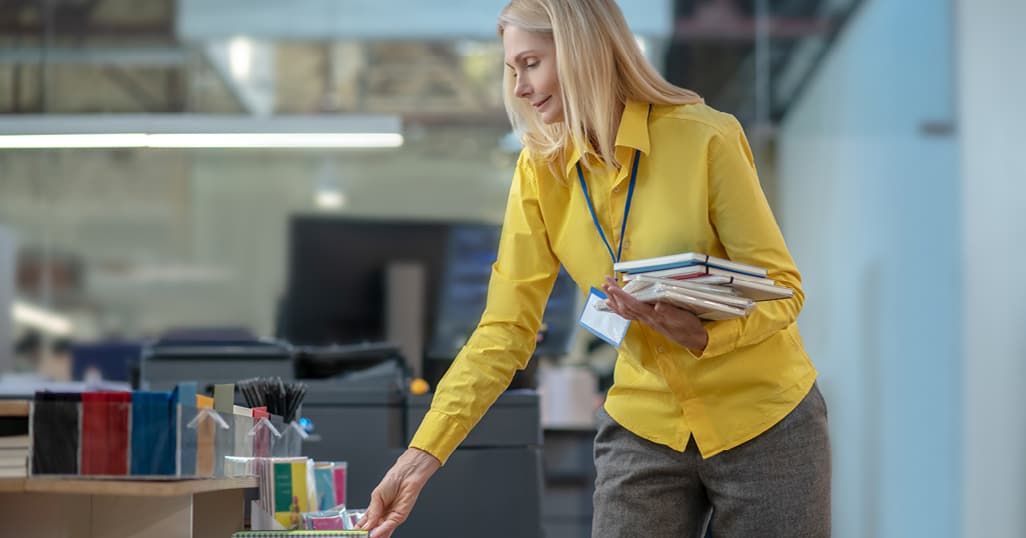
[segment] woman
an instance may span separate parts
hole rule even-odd
[[[599,537],[642,536],[699,537],[710,523],[717,537],[828,536],[830,531],[830,463],[825,404],[815,385],[816,372],[803,347],[795,322],[803,301],[799,276],[759,184],[748,143],[736,119],[705,106],[696,94],[667,83],[645,60],[613,0],[514,0],[500,13],[499,26],[507,67],[504,83],[507,112],[524,142],[508,201],[499,250],[481,323],[439,384],[430,409],[408,448],[374,491],[363,526],[386,538],[407,518],[421,489],[530,357],[546,300],[561,263],[584,291],[602,286],[615,313],[632,321],[619,349],[614,383],[597,418],[593,535]],[[705,323],[689,311],[666,304],[644,305],[622,291],[611,275],[613,261],[637,259],[695,250],[768,268],[769,277],[796,290],[792,299],[763,302],[746,318]]]

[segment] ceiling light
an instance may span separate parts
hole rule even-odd
[[[253,55],[253,49],[252,42],[248,39],[244,37],[236,37],[231,40],[228,45],[228,52],[230,69],[233,76],[239,79],[248,79],[252,71]]]
[[[14,301],[12,305],[11,313],[15,322],[41,330],[57,336],[70,336],[73,328],[72,323],[66,318],[39,307],[20,301]]]
[[[339,209],[345,205],[346,201],[344,194],[337,190],[318,190],[315,195],[315,202],[318,208],[328,210]]]
[[[123,148],[398,148],[404,144],[400,118],[388,115],[332,116],[245,117],[189,115],[101,115],[79,116],[37,115],[0,120],[0,149]]]

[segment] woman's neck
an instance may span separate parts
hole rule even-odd
[[[608,134],[612,137],[611,144],[615,145],[615,141],[625,108],[624,103],[617,102],[612,113],[612,121],[610,125],[611,130]],[[592,145],[593,147],[598,148],[598,141],[594,130],[589,129],[588,136],[588,140]]]
[[[615,146],[615,142],[622,119],[625,108],[623,103],[617,102],[614,108],[612,119],[614,119],[610,125],[611,130],[609,134],[612,138],[610,142],[611,147]],[[589,144],[597,151],[600,147],[594,130],[590,130],[587,134]]]

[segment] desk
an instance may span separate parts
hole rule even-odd
[[[0,478],[0,535],[25,537],[96,538],[225,538],[244,527],[244,490],[257,487],[257,478],[232,478],[155,481],[66,479],[48,478]]]

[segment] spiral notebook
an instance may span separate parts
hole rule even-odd
[[[276,538],[299,537],[320,537],[324,538],[341,537],[369,537],[369,532],[361,530],[262,530],[258,531],[238,531],[232,534],[232,538]]]

